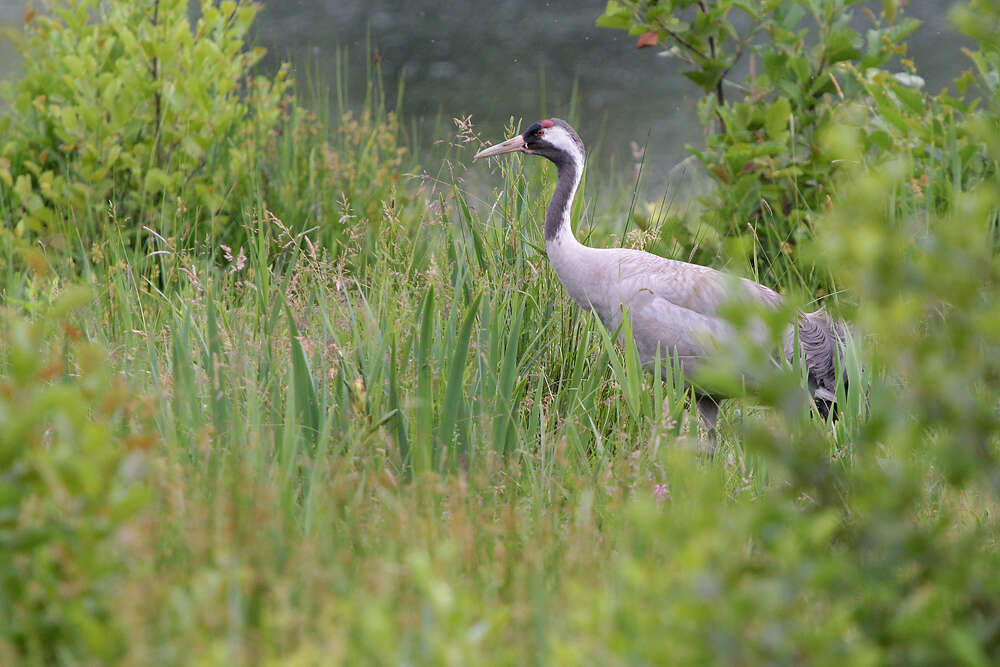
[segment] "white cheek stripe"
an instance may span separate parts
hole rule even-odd
[[[560,127],[555,127],[546,131],[544,136],[545,140],[560,149],[567,152],[573,156],[575,162],[578,162],[579,154],[579,150],[576,144],[566,131]]]
[[[571,215],[572,208],[582,179],[584,165],[584,161],[572,140],[567,137],[570,144],[570,148],[559,146],[568,152],[574,164],[574,180],[570,192],[566,207],[562,213],[562,218],[556,238],[560,240],[568,237],[574,241],[576,240],[572,230]]]

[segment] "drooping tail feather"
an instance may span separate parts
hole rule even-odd
[[[849,329],[845,323],[836,321],[829,317],[823,307],[814,312],[801,314],[798,320],[796,333],[795,327],[790,327],[785,336],[784,344],[786,358],[792,359],[797,332],[800,357],[806,367],[811,395],[819,413],[825,419],[832,413],[835,419],[837,414],[836,375],[838,367],[844,369],[843,352],[849,336]],[[844,390],[848,390],[848,380],[846,372],[842,370]]]

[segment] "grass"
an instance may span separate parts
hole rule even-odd
[[[10,250],[3,259],[3,302],[30,319],[41,318],[70,286],[83,285],[90,297],[68,321],[110,354],[107,368],[141,399],[152,440],[140,453],[149,503],[114,539],[124,563],[102,593],[123,640],[114,659],[130,663],[670,664],[874,661],[893,657],[865,619],[867,587],[881,584],[878,568],[854,567],[849,518],[854,466],[878,471],[873,453],[850,450],[868,426],[865,393],[854,392],[835,427],[809,421],[804,403],[781,412],[739,400],[723,412],[720,453],[710,461],[681,377],[645,374],[630,347],[619,348],[595,318],[572,305],[546,263],[541,222],[554,175],[545,165],[515,160],[499,167],[490,197],[468,192],[460,180],[473,144],[443,150],[441,170],[429,175],[407,155],[407,137],[374,86],[364,106],[351,115],[344,104],[286,132],[257,199],[246,203],[241,247],[195,238],[181,213],[141,229],[110,212],[66,212],[69,253],[46,250],[30,254],[31,269]],[[577,230],[595,245],[616,245],[620,221],[609,212],[632,196],[627,188],[596,194],[594,173],[574,209]],[[773,388],[763,401],[776,406],[801,388],[796,369],[772,369]],[[885,393],[892,380],[864,369],[857,350],[846,360],[853,385]],[[812,295],[811,272],[793,263],[781,269],[786,290]],[[935,487],[966,518],[993,511],[993,505]],[[65,337],[56,329],[44,340],[45,349],[61,350]],[[654,242],[647,234],[624,239],[625,244]],[[85,216],[86,236],[71,231]]]

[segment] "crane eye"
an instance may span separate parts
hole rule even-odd
[[[543,134],[545,134],[544,130],[541,129],[537,130],[535,134],[540,137],[545,135]]]

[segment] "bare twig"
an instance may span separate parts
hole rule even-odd
[[[666,26],[663,21],[658,19],[657,22],[659,26],[669,37],[702,60],[708,60],[708,56],[699,49],[681,37],[675,32]]]

